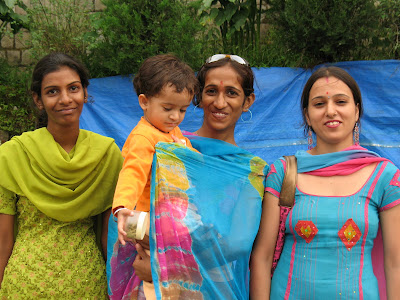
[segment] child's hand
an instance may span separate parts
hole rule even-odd
[[[119,211],[117,217],[118,237],[119,242],[123,245],[127,244],[126,243],[126,241],[132,241],[126,237],[127,233],[125,232],[125,228],[126,220],[129,216],[133,216],[134,212],[128,209],[123,209]]]
[[[175,136],[176,135],[171,135],[172,138],[175,143],[178,143],[183,145],[186,146],[186,141],[184,139],[182,140]]]

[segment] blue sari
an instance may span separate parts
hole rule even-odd
[[[257,233],[261,216],[261,207],[265,184],[265,178],[269,168],[263,160],[242,149],[222,141],[194,136],[191,139],[192,144],[201,154],[180,145],[169,143],[157,143],[153,164],[152,175],[150,243],[152,276],[157,298],[192,299],[249,299],[249,260],[253,243]],[[118,286],[131,282],[128,290],[132,291],[129,297],[140,298],[140,280],[135,280],[135,276],[131,263],[135,255],[118,256],[118,252],[123,253],[123,247],[117,246],[111,259],[111,265],[119,267],[123,265],[131,268],[130,278],[113,280],[113,270],[111,270],[111,286],[116,282]]]

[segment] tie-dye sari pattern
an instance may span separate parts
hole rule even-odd
[[[262,198],[265,185],[265,177],[269,168],[263,160],[242,149],[218,140],[196,137],[191,137],[192,144],[201,154],[180,145],[168,143],[157,143],[152,170],[150,225],[150,243],[152,276],[157,299],[248,299],[249,260],[253,242],[257,233],[260,219]],[[140,286],[133,271],[122,276],[131,276],[124,280],[134,292],[129,297],[136,299]],[[131,265],[135,254],[125,253],[125,259],[111,259],[112,275],[118,264]],[[110,287],[114,278],[121,277],[111,275]]]

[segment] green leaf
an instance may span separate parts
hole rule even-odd
[[[235,4],[231,3],[229,3],[226,7],[224,11],[224,16],[226,21],[227,19],[228,23],[232,18],[232,16],[236,13],[238,8]]]
[[[3,15],[6,15],[9,10],[9,8],[4,4],[6,3],[0,2],[0,20],[3,20]]]
[[[206,24],[211,23],[213,22],[218,13],[218,9],[213,8],[209,13],[205,11],[204,10],[200,16],[200,21],[201,25],[205,26]]]
[[[206,10],[210,8],[212,4],[213,0],[203,0],[202,3],[201,8],[199,9],[203,10]]]
[[[234,22],[234,26],[236,30],[238,30],[246,23],[248,16],[248,10],[244,9],[239,11],[234,15],[234,16],[232,20]]]
[[[216,8],[212,8],[210,12],[210,17],[211,19],[215,19],[217,17],[219,10]]]
[[[219,9],[218,14],[215,19],[215,22],[217,26],[221,26],[226,20],[225,15],[223,9]]]
[[[17,0],[4,0],[6,5],[9,9],[13,9],[16,4]]]

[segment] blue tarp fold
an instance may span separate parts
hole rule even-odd
[[[251,108],[252,114],[251,121],[249,113],[243,113],[243,121],[239,119],[235,134],[238,145],[271,163],[280,156],[293,154],[296,150],[308,148],[302,125],[302,118],[300,108],[300,99],[303,87],[313,70],[308,70],[300,68],[282,68],[274,67],[268,68],[253,69],[256,78],[255,89],[256,99],[254,104]],[[359,85],[362,93],[364,106],[364,115],[361,120],[361,133],[360,137],[361,145],[393,161],[398,167],[400,164],[400,60],[385,60],[383,61],[368,61],[342,62],[333,64],[348,71],[355,79]],[[121,149],[125,140],[142,115],[142,111],[132,84],[132,76],[116,76],[114,77],[92,79],[88,90],[93,102],[85,106],[81,118],[81,128],[86,129],[114,138]],[[180,126],[182,130],[195,131],[201,126],[203,117],[202,110],[191,105],[188,109],[184,120]]]

